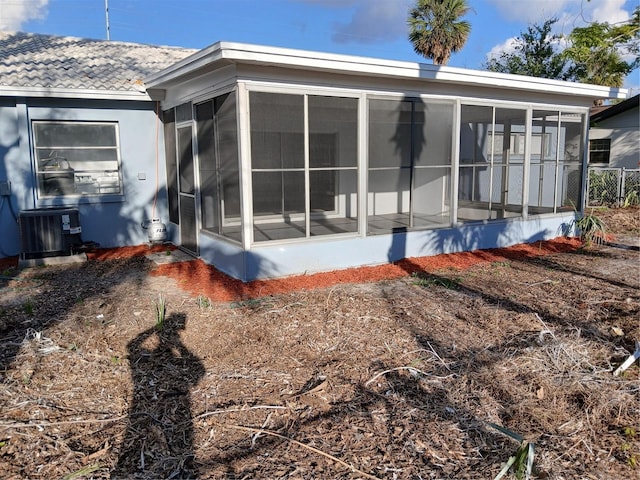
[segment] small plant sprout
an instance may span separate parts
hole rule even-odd
[[[521,444],[513,456],[510,456],[505,464],[494,480],[499,480],[503,478],[509,470],[512,470],[517,480],[530,480],[532,475],[534,459],[535,444],[527,441],[520,435],[499,425],[490,422],[487,424]]]
[[[211,307],[211,302],[209,298],[203,295],[199,295],[196,300],[196,302],[199,308],[203,310],[207,309]]]
[[[160,293],[156,302],[154,302],[154,308],[156,320],[155,326],[157,330],[162,331],[163,329],[166,312],[166,299],[164,295]]]
[[[34,302],[30,299],[28,299],[23,305],[23,311],[28,315],[33,315],[34,311]]]

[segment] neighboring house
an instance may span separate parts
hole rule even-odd
[[[590,118],[589,143],[589,166],[609,167],[633,169],[640,168],[640,94],[592,114]]]
[[[50,67],[40,69],[42,76],[73,58],[86,56],[81,44],[74,52],[46,48],[39,56],[7,56],[6,49],[25,38],[37,43],[38,36],[19,34],[1,37],[0,94],[0,155],[3,159],[0,177],[12,182],[12,200],[17,209],[62,205],[78,206],[84,238],[109,246],[143,243],[140,223],[154,215],[165,221],[172,242],[234,277],[249,280],[389,262],[408,257],[511,245],[556,237],[566,231],[583,203],[589,106],[598,98],[624,98],[625,90],[457,68],[222,42],[194,53],[183,50],[121,44],[119,53],[109,51],[110,42],[85,41],[117,68],[133,69],[158,53],[167,64],[152,66],[140,84],[138,73],[126,73],[127,87],[92,85],[99,74],[92,69],[63,71],[73,85],[25,87],[22,82],[30,70],[22,65],[28,60]],[[5,209],[0,211],[3,244],[19,248],[15,225]],[[162,125],[158,138],[165,148],[157,153],[155,100],[160,102]],[[50,169],[69,170],[61,158],[68,160],[74,176],[50,177]],[[8,82],[4,74],[8,64],[19,72]],[[133,56],[136,48],[149,49],[147,55]],[[66,40],[44,37],[52,45]]]

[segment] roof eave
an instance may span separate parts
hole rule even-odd
[[[616,105],[611,106],[591,116],[590,121],[594,123],[605,120],[609,118],[625,112],[633,108],[637,108],[640,104],[640,95],[636,95]]]
[[[453,83],[487,87],[496,87],[546,93],[572,95],[592,99],[610,98],[617,99],[626,98],[627,89],[613,88],[532,77],[504,74],[486,71],[470,70],[453,67],[343,55],[227,42],[218,42],[145,79],[145,85],[154,88],[165,88],[176,81],[224,59],[229,62],[276,66],[315,71],[331,72],[346,75],[360,75],[399,78]]]
[[[144,101],[152,101],[150,95],[146,92],[119,90],[78,89],[67,88],[25,87],[4,86],[0,85],[0,97],[17,97],[40,98],[84,99]]]

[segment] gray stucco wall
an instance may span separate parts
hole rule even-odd
[[[83,240],[96,242],[105,247],[142,244],[147,240],[147,232],[139,225],[146,219],[151,218],[157,182],[159,193],[155,209],[155,218],[167,219],[165,187],[166,183],[162,128],[156,133],[156,117],[153,104],[148,102],[102,101],[30,99],[6,99],[0,99],[0,181],[11,181],[11,204],[15,212],[26,209],[65,206],[78,207]],[[124,195],[108,197],[80,197],[39,199],[37,195],[31,136],[31,123],[35,120],[61,120],[117,122],[118,126]],[[9,207],[9,198],[3,196],[4,204],[0,212],[0,256],[17,255],[20,250],[19,230]],[[160,146],[156,150],[156,134]]]

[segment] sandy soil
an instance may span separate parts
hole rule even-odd
[[[561,241],[496,251],[410,260],[393,265],[248,285],[238,284],[195,261],[159,267],[143,256],[147,248],[96,252],[88,263],[15,271],[10,260],[0,264],[0,471],[3,478],[17,478],[390,479],[493,478],[520,444],[491,425],[499,425],[535,444],[535,479],[628,479],[640,473],[640,369],[637,363],[617,377],[612,372],[633,352],[640,337],[640,252],[606,245],[581,250],[577,241]],[[637,239],[640,210],[598,211],[617,239]],[[166,301],[166,316],[160,329],[157,313],[160,295]]]

